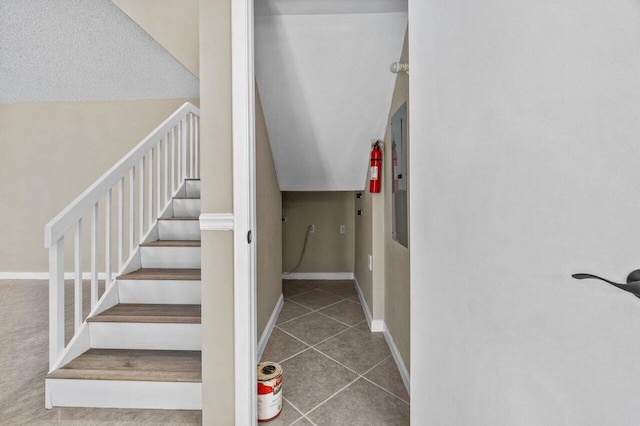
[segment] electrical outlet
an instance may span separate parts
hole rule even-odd
[[[368,266],[370,271],[372,271],[373,264],[372,255],[369,255],[368,258]]]
[[[315,231],[315,227],[312,223],[310,226],[309,224],[310,229],[309,231],[310,233],[314,233]]]
[[[346,229],[345,225],[340,225],[340,226],[339,230],[340,234],[344,234],[346,233]]]

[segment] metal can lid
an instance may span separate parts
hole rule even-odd
[[[268,381],[278,377],[282,375],[283,371],[282,367],[278,363],[266,361],[258,364],[257,378],[258,381]]]

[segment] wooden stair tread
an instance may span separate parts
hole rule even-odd
[[[199,220],[199,217],[168,217],[166,218],[160,218],[157,220],[162,221],[186,221],[190,220],[197,221]]]
[[[63,379],[110,380],[173,382],[201,382],[201,351],[136,350],[111,349],[90,349],[64,366],[48,374],[46,378]]]
[[[201,269],[174,269],[152,268],[142,268],[135,271],[116,277],[120,280],[201,280]]]
[[[119,304],[99,314],[87,319],[88,322],[117,322],[140,323],[170,323],[201,324],[201,305],[160,304]]]
[[[150,242],[140,244],[141,247],[201,247],[201,240],[159,240]]]

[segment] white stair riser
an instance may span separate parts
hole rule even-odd
[[[201,350],[202,343],[201,324],[153,323],[131,323],[109,322],[89,322],[89,328],[91,348],[102,349],[133,349],[156,350]]]
[[[172,199],[173,209],[173,215],[176,217],[199,217],[201,212],[201,199],[190,199]]]
[[[198,181],[188,180],[186,182],[186,196],[189,197],[195,197],[199,198],[201,195],[201,181],[197,180]]]
[[[55,406],[78,407],[125,408],[136,409],[169,409],[202,410],[202,383],[163,382],[100,380],[50,379],[46,379],[46,398],[45,402],[47,409]]]
[[[119,299],[120,303],[172,304],[201,304],[201,281],[181,280],[118,280],[118,285]]]
[[[141,262],[143,268],[164,268],[199,269],[201,266],[201,251],[200,247],[141,247]]]
[[[200,240],[200,228],[199,221],[195,220],[159,220],[158,225],[159,239],[164,240]]]

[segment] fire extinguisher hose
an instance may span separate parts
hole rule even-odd
[[[302,262],[305,254],[309,235],[310,235],[312,225],[308,225],[306,232],[302,251],[298,262],[296,265],[290,272],[284,273],[284,275],[288,275],[294,272],[298,269]]]

